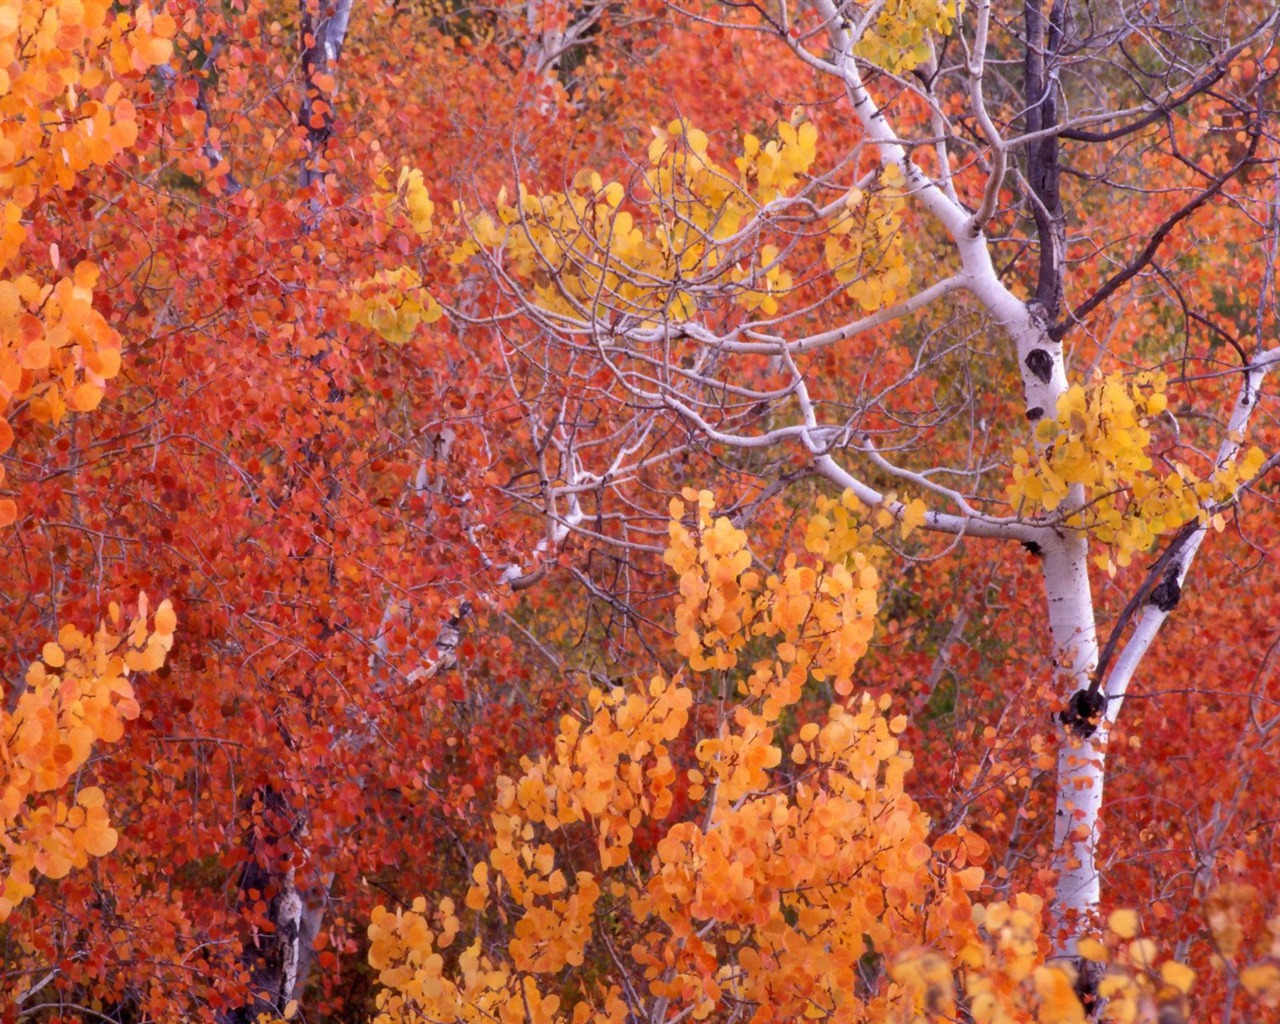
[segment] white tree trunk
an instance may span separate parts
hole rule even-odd
[[[868,94],[852,54],[854,41],[841,19],[834,3],[818,0],[832,30],[836,67],[862,126],[879,151],[882,165],[898,167],[912,192],[949,233],[962,260],[964,287],[979,301],[1014,343],[1022,379],[1024,400],[1029,423],[1056,414],[1058,400],[1068,387],[1061,345],[1050,338],[1043,317],[1035,306],[1017,298],[998,278],[982,228],[982,212],[973,215],[913,163],[875,100]],[[1100,890],[1095,855],[1103,786],[1105,729],[1085,738],[1065,734],[1058,762],[1054,866],[1060,877],[1053,912],[1057,923],[1097,908]],[[1098,657],[1095,614],[1088,573],[1088,539],[1082,532],[1044,527],[1037,542],[1042,556],[1051,653],[1064,706],[1077,691],[1087,688]],[[1080,488],[1073,488],[1060,512],[1063,518],[1085,501]]]

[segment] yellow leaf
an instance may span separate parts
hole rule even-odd
[[[1153,969],[1157,953],[1156,944],[1150,939],[1136,939],[1128,945],[1128,953],[1133,962],[1138,966],[1144,969]]]
[[[1138,915],[1131,909],[1120,909],[1111,913],[1108,918],[1108,928],[1121,939],[1131,939],[1137,934],[1138,926]]]
[[[166,63],[173,54],[173,44],[169,39],[154,38],[149,40],[139,48],[139,57],[149,65],[160,65]]]
[[[925,522],[927,507],[921,499],[915,499],[904,505],[900,523],[900,534],[903,539],[907,538],[917,528]]]
[[[104,393],[102,388],[89,382],[83,382],[71,390],[68,395],[69,403],[76,411],[87,412],[97,408],[103,397]]]
[[[1240,972],[1240,983],[1251,996],[1259,999],[1269,1006],[1280,1004],[1280,968],[1271,963],[1249,965]]]
[[[176,615],[173,610],[171,602],[166,599],[157,608],[154,619],[155,629],[158,634],[172,634],[176,627]]]
[[[88,854],[98,857],[104,856],[112,852],[118,844],[118,832],[113,828],[108,827],[90,828],[86,827],[76,833],[78,845]]]
[[[1085,1024],[1086,1019],[1074,990],[1071,977],[1061,967],[1036,966],[1032,977],[1041,1003],[1041,1008],[1037,1018],[1043,1024]]]
[[[1170,960],[1161,965],[1161,977],[1164,982],[1185,994],[1189,992],[1195,977],[1195,971],[1179,962]]]
[[[89,809],[102,807],[105,802],[105,795],[100,787],[92,786],[82,788],[77,795],[77,803],[83,807]]]

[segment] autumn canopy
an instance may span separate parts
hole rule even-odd
[[[1280,530],[1275,479],[1280,456],[1280,10],[1272,4],[1120,0],[0,0],[0,863],[0,1023],[749,1024],[1038,1024],[1280,1020]]]

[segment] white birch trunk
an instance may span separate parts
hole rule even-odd
[[[860,123],[878,150],[882,165],[898,167],[912,192],[949,233],[961,258],[965,288],[978,299],[1014,344],[1022,377],[1024,403],[1030,423],[1056,414],[1058,400],[1067,388],[1067,381],[1061,345],[1050,338],[1043,318],[1032,305],[1019,299],[999,280],[982,227],[981,213],[972,214],[914,165],[875,100],[868,94],[852,55],[854,42],[837,11],[831,0],[818,0],[831,28],[836,64]],[[1055,868],[1060,874],[1053,915],[1058,923],[1096,908],[1100,893],[1095,853],[1102,796],[1104,731],[1086,739],[1066,735],[1059,755],[1055,817]],[[1040,541],[1051,654],[1064,706],[1076,692],[1087,687],[1098,656],[1095,614],[1088,573],[1088,540],[1084,534],[1068,530],[1043,529]],[[1083,494],[1075,487],[1061,511],[1067,512],[1083,503]]]

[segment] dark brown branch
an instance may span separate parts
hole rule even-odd
[[[546,575],[546,564],[539,564],[535,569],[528,573],[522,574],[510,580],[508,584],[513,593],[529,589],[541,581]]]
[[[1274,27],[1280,14],[1278,7],[1247,36],[1221,54],[1177,94],[1154,104],[1148,112],[1128,123],[1105,131],[1092,131],[1085,129],[1066,129],[1059,135],[1062,139],[1091,143],[1103,143],[1128,136],[1149,126],[1209,90],[1225,76],[1233,62],[1265,33]],[[1138,65],[1130,56],[1130,62]]]
[[[1066,129],[1058,135],[1062,139],[1091,143],[1102,143],[1115,140],[1134,133],[1156,122],[1190,101],[1220,81],[1227,71],[1231,61],[1235,59],[1247,44],[1242,42],[1224,54],[1179,94],[1157,105],[1148,113],[1127,124],[1105,131],[1090,131],[1082,129]]]
[[[1148,571],[1145,580],[1123,608],[1100,653],[1098,663],[1087,691],[1091,699],[1097,697],[1101,692],[1107,668],[1114,655],[1121,636],[1136,613],[1148,600],[1157,586],[1164,580],[1170,568],[1174,566],[1185,541],[1201,527],[1200,519],[1196,518],[1184,525],[1174,536],[1169,545]]]
[[[1151,263],[1160,247],[1176,226],[1188,218],[1220,193],[1228,182],[1245,167],[1254,163],[1262,133],[1256,120],[1249,125],[1250,144],[1246,153],[1193,199],[1177,210],[1161,224],[1135,259],[1105,282],[1093,295],[1071,311],[1067,320],[1054,326],[1049,333],[1052,340],[1061,341],[1071,328],[1083,322],[1087,316]]]
[[[1057,320],[1063,297],[1063,261],[1065,253],[1065,215],[1060,194],[1059,136],[1050,133],[1032,144],[1029,151],[1027,179],[1033,194],[1032,208],[1039,244],[1039,263],[1035,299],[1048,323]],[[1058,123],[1057,59],[1065,37],[1065,0],[1054,0],[1047,25],[1041,9],[1041,0],[1024,0],[1024,18],[1027,43],[1024,65],[1024,85],[1027,133],[1051,131]]]
[[[1189,342],[1191,333],[1190,322],[1194,321],[1205,327],[1232,347],[1240,357],[1242,366],[1248,368],[1249,356],[1238,338],[1203,314],[1191,308],[1181,288],[1165,269],[1158,264],[1153,264],[1153,268],[1171,289],[1181,308],[1186,324],[1185,328]]]

